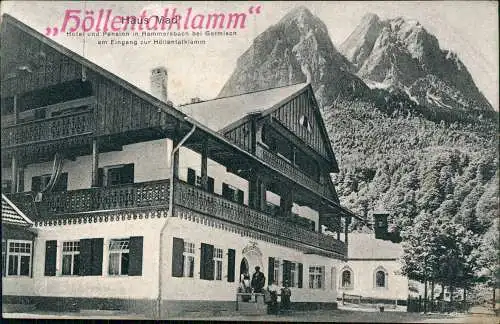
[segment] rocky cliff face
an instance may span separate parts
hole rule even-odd
[[[383,88],[390,91],[397,90],[404,91],[411,99],[419,104],[433,107],[470,110],[493,110],[492,106],[478,89],[467,69],[455,53],[440,49],[438,40],[416,21],[399,18],[382,21],[377,15],[369,14],[364,16],[361,22],[353,32],[338,49],[352,63],[356,73],[362,79],[372,88]]]
[[[238,60],[236,69],[224,86],[218,96],[221,97],[308,81],[312,85],[320,105],[324,107],[330,105],[337,98],[352,98],[366,95],[370,91],[362,80],[352,73],[356,68],[338,52],[331,42],[325,24],[304,7],[299,7],[290,12],[276,24],[269,28],[255,39],[253,44]]]

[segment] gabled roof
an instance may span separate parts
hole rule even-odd
[[[34,225],[33,221],[32,221],[14,204],[2,193],[2,206],[1,219],[3,224],[8,224],[28,227]]]
[[[205,125],[212,130],[217,132],[224,133],[238,126],[247,121],[247,116],[258,114],[259,118],[263,118],[272,113],[289,101],[300,94],[308,90],[313,93],[312,86],[308,83],[299,83],[292,85],[274,88],[209,100],[180,106],[178,109],[195,120]],[[326,144],[327,151],[332,163],[332,172],[338,172],[338,165],[320,112],[317,110],[317,119],[320,124],[321,132]]]
[[[179,110],[215,131],[219,131],[225,128],[231,124],[251,114],[264,113],[277,107],[288,100],[294,95],[307,87],[308,83],[301,83],[288,86],[281,87],[258,91],[232,96],[219,98],[186,105],[179,107]]]
[[[62,54],[70,58],[85,67],[103,76],[113,82],[121,86],[135,95],[169,114],[181,119],[185,117],[178,110],[141,89],[127,81],[123,79],[83,57],[35,30],[12,16],[4,13],[2,16],[1,24],[7,23],[12,25]]]
[[[266,164],[262,160],[258,159],[253,155],[230,141],[211,127],[195,118],[188,118],[187,114],[182,107],[176,109],[109,71],[99,66],[35,30],[17,19],[7,14],[2,14],[2,24],[10,24],[66,56],[72,59],[83,66],[92,70],[124,88],[157,108],[176,118],[179,122],[184,123],[190,126],[194,124],[201,133],[208,135],[217,142],[245,157],[255,159],[262,164]],[[253,97],[257,97],[265,91],[269,91],[268,95],[276,100],[281,99],[273,105],[262,105],[268,109],[262,109],[268,114],[295,95],[307,88],[312,89],[310,85],[302,83],[286,87],[278,88],[255,92]],[[357,218],[352,212],[342,206],[337,202],[330,200],[331,204],[347,214]],[[246,105],[249,112],[244,114],[251,113],[261,109],[256,101],[254,106]],[[233,97],[226,97],[212,100],[210,101],[217,101]],[[246,95],[238,95],[239,99],[234,100],[239,100]],[[218,117],[225,114],[217,112]],[[276,92],[276,97],[269,95]]]
[[[403,254],[403,249],[401,244],[375,238],[375,233],[357,233],[349,233],[348,240],[348,259],[363,260],[377,259],[378,260],[392,260],[400,258]]]

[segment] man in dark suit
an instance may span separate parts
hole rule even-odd
[[[263,288],[265,285],[265,277],[263,273],[261,272],[260,271],[260,267],[258,266],[255,267],[255,272],[252,276],[251,285],[253,289],[254,293],[261,293],[263,292]]]

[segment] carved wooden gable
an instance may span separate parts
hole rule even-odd
[[[316,104],[310,87],[307,87],[305,90],[287,102],[279,108],[272,112],[272,117],[312,148],[327,160],[334,162],[335,159],[331,150],[329,139],[326,132],[319,109]]]

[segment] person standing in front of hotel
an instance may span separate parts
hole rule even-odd
[[[287,281],[284,282],[284,286],[281,290],[281,304],[282,308],[284,311],[288,311],[290,309],[290,305],[291,291],[289,287],[289,282]]]
[[[278,297],[278,293],[279,287],[271,280],[270,279],[269,284],[269,285],[267,289],[270,295],[270,301],[268,305],[268,314],[276,314],[276,316],[279,312]]]
[[[265,285],[265,277],[263,273],[261,272],[260,271],[260,267],[258,266],[255,267],[255,272],[252,276],[251,284],[254,293],[261,293],[263,292],[263,288]]]

